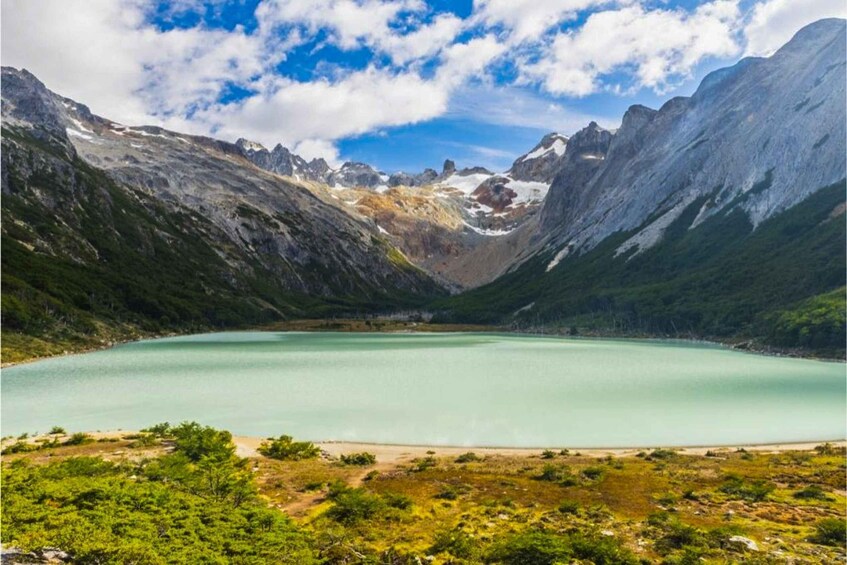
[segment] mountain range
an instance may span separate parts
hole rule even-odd
[[[845,21],[832,19],[810,24],[770,58],[747,58],[707,76],[692,96],[672,98],[659,109],[631,106],[614,132],[592,123],[570,137],[551,132],[501,173],[475,167],[459,169],[448,159],[438,171],[384,173],[365,163],[347,162],[335,169],[322,159],[307,161],[279,144],[271,150],[243,138],[233,143],[146,126],[127,126],[93,114],[85,105],[52,92],[28,71],[2,68],[3,346],[100,340],[140,329],[151,332],[253,324],[280,319],[416,309],[431,311],[439,321],[481,322],[521,328],[553,328],[559,331],[754,339],[779,346],[843,352],[845,263]]]

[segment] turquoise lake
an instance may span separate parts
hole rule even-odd
[[[573,339],[493,334],[385,334],[230,332],[141,341],[98,352],[55,358],[2,370],[2,434],[6,435],[47,430],[55,424],[73,431],[137,429],[163,421],[195,420],[243,435],[268,436],[286,433],[301,439],[439,445],[556,447],[601,447],[713,445],[844,439],[847,416],[847,382],[844,363],[769,357],[714,346],[658,341]]]

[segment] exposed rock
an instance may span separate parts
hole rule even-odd
[[[517,180],[536,181],[550,183],[553,179],[562,162],[568,142],[568,138],[557,133],[551,133],[544,136],[540,142],[530,151],[516,159],[507,173],[510,177]]]
[[[757,544],[754,540],[739,535],[735,535],[730,537],[728,541],[732,544],[738,546],[742,547],[747,550],[755,552],[759,552],[759,548]]]

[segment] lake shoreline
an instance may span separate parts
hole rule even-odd
[[[336,459],[345,454],[364,452],[371,453],[381,462],[397,463],[430,456],[439,457],[455,457],[472,451],[478,456],[539,457],[548,450],[559,456],[561,450],[566,449],[570,455],[593,458],[618,457],[638,457],[653,450],[670,450],[682,455],[713,456],[719,457],[730,453],[741,452],[774,453],[814,451],[817,447],[827,444],[833,447],[847,447],[847,438],[825,440],[769,443],[673,446],[663,445],[632,447],[542,447],[486,446],[414,444],[404,444],[331,440],[313,441],[314,445],[320,448],[325,457]],[[256,436],[233,435],[232,439],[239,457],[259,457],[258,448],[267,438]],[[143,433],[137,430],[120,430],[84,432],[95,440],[122,439]],[[28,436],[24,441],[34,444],[57,437],[46,433]],[[3,447],[17,441],[13,438],[4,438]]]
[[[709,446],[663,446],[641,447],[556,447],[462,446],[387,444],[367,442],[337,441],[323,441],[313,442],[323,451],[333,457],[356,452],[366,452],[373,453],[379,461],[396,462],[433,455],[437,457],[453,457],[473,451],[478,456],[494,455],[501,456],[540,456],[543,451],[550,450],[557,454],[562,449],[568,449],[571,455],[578,453],[582,456],[600,458],[611,456],[616,457],[636,457],[640,453],[644,453],[656,449],[668,449],[681,454],[696,455],[705,455],[710,452],[717,454],[733,452],[740,450],[775,453],[791,451],[813,451],[818,445],[827,444],[839,447],[847,446],[847,439],[804,442],[788,442],[757,444],[740,444]],[[244,451],[257,448],[264,439],[251,436],[233,436],[234,443]]]
[[[847,358],[822,356],[808,350],[779,348],[758,344],[753,340],[683,337],[595,332],[578,335],[563,333],[535,331],[496,326],[465,324],[435,324],[424,322],[393,322],[385,329],[376,329],[370,325],[363,325],[372,320],[360,319],[341,320],[319,319],[303,319],[256,326],[250,326],[227,329],[211,329],[199,332],[194,329],[184,332],[171,331],[124,339],[116,339],[104,344],[95,346],[88,345],[53,355],[38,356],[20,361],[0,363],[0,369],[34,363],[40,361],[107,350],[120,345],[142,341],[210,333],[235,332],[307,332],[404,334],[421,333],[496,333],[522,336],[570,339],[616,339],[634,341],[678,342],[684,344],[717,346],[736,351],[772,357],[791,358],[847,363]]]

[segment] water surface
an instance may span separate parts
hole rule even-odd
[[[142,341],[92,353],[52,359],[5,369],[2,373],[2,431],[4,435],[47,430],[54,424],[73,430],[137,429],[162,421],[195,420],[240,434],[263,436],[289,434],[302,439],[441,445],[582,447],[704,445],[806,441],[844,438],[847,415],[845,364],[760,356],[717,347],[655,341],[570,339],[486,334],[382,334],[231,332]]]

